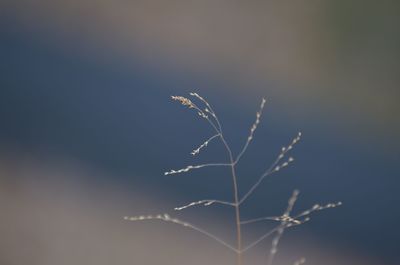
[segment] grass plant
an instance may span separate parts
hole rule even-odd
[[[247,220],[243,220],[241,213],[242,204],[251,196],[266,178],[278,172],[291,164],[294,160],[289,154],[290,152],[301,139],[300,131],[287,146],[282,147],[276,158],[268,168],[262,173],[254,184],[240,196],[238,183],[237,168],[241,159],[246,152],[253,139],[257,128],[260,123],[266,100],[262,99],[259,109],[256,114],[256,118],[249,131],[249,134],[241,150],[238,154],[234,154],[224,135],[223,127],[216,113],[207,100],[196,93],[190,93],[190,98],[179,96],[172,96],[173,100],[196,112],[200,118],[206,120],[213,130],[213,135],[192,151],[191,155],[195,156],[204,150],[211,141],[221,141],[226,152],[227,157],[227,161],[221,162],[203,164],[191,165],[178,169],[173,169],[163,173],[166,175],[183,174],[188,172],[206,167],[225,167],[231,172],[232,197],[232,201],[224,201],[213,199],[204,199],[188,203],[184,205],[175,207],[174,211],[181,211],[193,207],[210,206],[216,204],[220,204],[232,208],[235,214],[234,222],[236,229],[236,242],[233,244],[225,241],[197,225],[174,218],[167,214],[132,216],[127,216],[123,219],[130,221],[135,221],[158,220],[183,226],[202,234],[233,251],[236,256],[236,265],[244,265],[242,259],[245,253],[268,238],[272,238],[271,246],[266,263],[268,265],[272,265],[275,258],[280,240],[287,229],[308,222],[312,213],[341,205],[341,202],[333,203],[329,203],[324,205],[316,204],[311,207],[296,214],[293,214],[293,209],[299,194],[299,190],[294,190],[283,213],[275,216],[262,216],[258,218]],[[244,245],[242,233],[242,226],[264,221],[271,221],[276,223],[275,227],[252,242]],[[305,258],[300,258],[292,264],[299,265],[305,263]]]

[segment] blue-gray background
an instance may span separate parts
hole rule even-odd
[[[205,161],[217,161],[223,154],[221,145],[214,143],[194,160],[188,153],[212,133],[205,123],[168,98],[172,95],[185,95],[194,90],[210,100],[223,122],[228,139],[237,153],[246,138],[262,96],[267,98],[265,115],[239,170],[242,193],[285,145],[300,131],[305,137],[293,152],[295,163],[266,182],[249,202],[244,214],[249,217],[257,216],[259,212],[275,212],[282,207],[293,189],[298,187],[302,192],[299,209],[315,202],[344,201],[344,207],[319,214],[315,221],[302,229],[320,239],[378,259],[383,264],[398,264],[400,260],[398,242],[400,234],[397,224],[400,220],[398,188],[399,184],[399,74],[400,64],[399,4],[391,3],[370,4],[366,1],[310,1],[306,3],[277,3],[221,1],[217,4],[210,1],[182,2],[92,1],[3,1],[0,5],[0,122],[0,143],[2,155],[11,156],[54,157],[73,160],[106,173],[113,179],[90,178],[89,182],[109,181],[128,187],[133,193],[157,187],[164,194],[186,201],[201,199],[201,195],[230,199],[231,189],[226,185],[229,171],[199,170],[188,175],[164,177],[163,171]]]

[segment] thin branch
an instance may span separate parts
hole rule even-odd
[[[249,224],[262,221],[281,221],[281,218],[279,217],[262,217],[258,218],[247,220],[241,222],[242,225]]]
[[[329,203],[325,205],[322,205],[316,204],[312,207],[310,209],[306,210],[299,214],[294,217],[296,219],[298,219],[300,217],[307,216],[311,214],[312,212],[319,211],[331,208],[334,208],[342,205],[342,202],[338,202],[336,203]]]
[[[263,235],[255,241],[250,244],[244,248],[242,249],[242,253],[246,251],[247,251],[263,241],[265,239],[272,235],[273,235],[274,232],[278,231],[278,229],[282,226],[280,225],[277,226],[268,232]],[[310,219],[305,219],[304,221],[298,224],[294,223],[291,223],[287,224],[287,228],[293,227],[304,223],[308,221]]]
[[[278,250],[278,245],[281,238],[285,230],[285,229],[289,223],[286,221],[282,221],[277,231],[277,234],[272,241],[272,245],[268,259],[267,265],[271,265]],[[297,199],[299,194],[299,190],[295,190],[290,198],[288,202],[288,206],[286,210],[283,215],[289,217],[292,210]]]
[[[231,149],[224,138],[221,124],[217,116],[208,102],[203,98],[196,93],[192,93],[189,95],[196,97],[208,107],[204,111],[212,116],[217,124],[216,126],[213,121],[201,110],[193,103],[190,100],[183,97],[173,97],[173,99],[180,101],[184,105],[188,105],[196,109],[199,113],[199,115],[206,119],[211,125],[219,136],[225,147],[229,156],[230,164],[221,164],[224,165],[229,165],[231,168],[232,176],[234,191],[234,203],[236,220],[237,242],[237,246],[236,250],[237,254],[237,264],[240,265],[242,264],[241,253],[241,234],[240,215],[238,191],[237,183],[237,179],[235,171],[235,161],[233,157]],[[177,173],[186,172],[194,168],[199,168],[199,166],[190,166],[180,170],[172,170],[164,174],[166,175],[173,174]]]
[[[190,203],[183,206],[177,207],[173,209],[179,211],[195,206],[200,205],[206,206],[209,206],[213,204],[219,204],[231,206],[235,206],[235,203],[225,201],[217,200],[201,200],[199,201],[195,201]]]
[[[307,219],[302,222],[301,221],[297,222],[290,222],[288,221],[292,219],[285,218],[282,217],[288,217],[290,218],[290,214],[297,199],[299,192],[295,190],[292,195],[288,202],[288,206],[284,213],[281,218],[282,218],[281,224],[277,226],[268,232],[252,243],[250,244],[242,250],[242,252],[246,251],[250,249],[261,242],[265,239],[273,234],[273,233],[278,232],[279,237],[278,240],[274,240],[273,244],[273,248],[271,250],[271,254],[273,249],[275,251],[281,235],[282,235],[283,231],[285,228],[296,226],[308,221],[308,219]],[[257,219],[252,219],[255,220]],[[277,238],[276,236],[275,239]],[[275,246],[274,244],[275,241]]]
[[[337,207],[342,205],[341,201],[336,203],[329,203],[325,205],[323,205],[315,204],[312,208],[308,209],[293,217],[286,215],[279,216],[265,217],[261,217],[243,221],[242,220],[241,224],[249,224],[257,222],[266,221],[277,221],[291,223],[298,225],[310,220],[309,215],[314,212]],[[300,217],[306,217],[305,219],[299,220]]]
[[[198,115],[207,120],[217,133],[221,133],[221,132],[217,127],[212,120],[210,120],[207,114],[206,115],[202,109],[201,109],[194,103],[189,99],[181,96],[171,96],[172,99],[180,102],[182,105],[186,106],[191,109],[195,109],[197,111]],[[218,122],[218,126],[220,127],[219,124]]]
[[[316,211],[320,211],[325,209],[334,208],[342,205],[341,201],[336,203],[330,203],[322,206],[318,204],[315,205],[311,208],[293,217],[289,216],[291,209],[290,209],[289,213],[287,209],[283,216],[271,217],[264,217],[247,220],[240,223],[243,224],[248,224],[257,222],[270,220],[275,221],[279,221],[282,223],[272,231],[278,231],[280,227],[287,228],[303,224],[309,221],[310,219],[309,215]],[[262,241],[265,238],[271,234],[267,233],[258,240],[251,244],[250,247],[255,245]],[[306,217],[300,221],[299,219],[300,217]],[[303,259],[300,259],[296,262],[299,262]],[[281,226],[285,223],[285,226]],[[298,263],[303,264],[304,263]]]
[[[205,112],[210,113],[212,117],[213,117],[217,124],[218,128],[218,130],[216,129],[220,133],[222,133],[222,127],[220,122],[216,114],[210,104],[202,97],[198,94],[193,92],[189,94],[197,98],[205,104],[207,108],[205,108]]]
[[[200,150],[208,146],[209,142],[210,142],[217,137],[218,137],[221,135],[218,133],[214,135],[208,139],[196,149],[191,152],[192,155],[194,156],[198,154],[199,152],[200,154]]]
[[[194,165],[196,166],[190,165],[184,168],[177,170],[171,170],[164,173],[164,175],[178,174],[179,173],[187,172],[193,169],[197,169],[205,167],[225,166],[231,166],[231,163],[207,163],[209,164]]]
[[[248,220],[240,222],[242,223],[240,224],[249,224],[262,221],[277,221],[281,222],[284,221],[288,222],[292,222],[296,224],[300,224],[301,221],[297,220],[296,219],[289,216],[275,216],[273,217],[262,217]]]
[[[335,203],[330,203],[326,205],[322,206],[316,204],[311,208],[294,217],[291,217],[290,214],[296,201],[298,197],[299,192],[295,190],[291,198],[289,199],[288,206],[283,216],[287,218],[282,220],[281,225],[277,229],[277,233],[276,237],[272,240],[272,246],[267,265],[271,265],[276,254],[278,250],[277,246],[278,246],[280,240],[286,228],[299,225],[309,221],[311,219],[307,216],[313,212],[336,207],[341,205],[341,202]],[[301,258],[294,263],[294,265],[300,265],[305,263],[305,258]],[[305,216],[307,217],[302,220],[298,220],[298,218]]]
[[[299,192],[298,190],[294,190],[291,197],[290,198],[288,202],[288,206],[283,216],[290,216],[290,214],[293,209],[294,205],[298,198]]]
[[[281,164],[279,164],[281,161],[285,156],[301,138],[301,133],[299,132],[296,138],[293,139],[291,143],[286,147],[282,147],[281,151],[277,158],[276,159],[266,171],[261,175],[257,181],[248,191],[241,199],[239,202],[240,204],[244,202],[253,192],[260,184],[266,177],[280,170],[285,167],[286,167],[295,160],[291,157],[289,157],[287,161],[286,161]]]
[[[243,154],[244,154],[253,138],[254,133],[257,128],[257,127],[260,122],[260,120],[266,101],[263,97],[259,110],[256,114],[256,119],[250,130],[250,133],[244,146],[239,154],[235,160],[234,164],[238,163]]]
[[[124,217],[124,220],[133,221],[155,220],[161,220],[167,222],[174,223],[189,228],[205,235],[213,239],[219,243],[232,250],[237,253],[239,251],[238,250],[223,240],[212,234],[206,231],[187,222],[185,222],[175,218],[171,218],[168,214],[161,214],[159,215],[154,215],[156,216],[151,215],[147,216],[136,216],[130,217],[128,216]]]
[[[184,168],[176,170],[171,170],[164,173],[166,175],[182,173],[205,167],[224,166],[228,166],[231,168],[234,200],[233,202],[209,199],[205,200],[194,201],[182,206],[173,209],[178,211],[197,206],[209,206],[213,204],[219,204],[235,207],[236,229],[236,248],[220,238],[198,227],[165,214],[142,216],[124,217],[125,220],[133,221],[150,220],[159,220],[176,224],[189,228],[211,238],[224,246],[237,253],[237,264],[242,265],[242,253],[252,248],[270,236],[275,234],[270,251],[267,264],[271,265],[278,250],[278,245],[285,229],[302,224],[310,220],[309,216],[312,212],[339,206],[342,203],[332,203],[322,206],[318,204],[294,217],[290,216],[299,193],[296,189],[288,201],[288,205],[282,216],[263,217],[241,221],[240,206],[254,191],[266,177],[286,167],[293,161],[292,156],[286,159],[286,155],[300,139],[301,133],[298,134],[287,147],[282,147],[280,154],[267,170],[263,172],[256,182],[244,195],[240,200],[239,196],[236,171],[236,166],[247,150],[253,138],[260,121],[266,101],[263,97],[259,110],[256,114],[256,119],[251,128],[246,142],[238,155],[234,158],[230,147],[224,137],[221,124],[216,114],[210,104],[196,92],[189,95],[196,98],[192,100],[199,102],[199,107],[189,99],[181,96],[172,96],[172,99],[178,101],[183,105],[193,109],[212,126],[216,133],[208,139],[196,149],[191,152],[192,155],[196,155],[214,139],[219,137],[227,151],[229,158],[229,163],[212,163],[196,165],[190,165]],[[243,248],[242,243],[241,225],[254,223],[261,221],[276,221],[280,223],[271,230],[263,235],[253,242]],[[304,263],[305,259],[301,258],[292,265],[300,265]]]
[[[255,246],[261,242],[265,239],[272,235],[273,233],[277,231],[280,226],[278,226],[276,227],[263,235],[255,241],[250,244],[242,249],[242,253],[247,251]]]
[[[239,198],[237,180],[236,170],[233,156],[232,151],[229,145],[225,139],[221,129],[220,138],[225,147],[229,157],[230,164],[232,177],[233,191],[234,198],[235,218],[236,224],[237,252],[237,265],[242,265],[242,236],[241,227]]]

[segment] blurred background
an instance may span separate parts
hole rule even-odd
[[[294,210],[298,212],[317,203],[343,201],[342,207],[316,214],[309,223],[288,231],[282,240],[275,264],[292,264],[298,257],[306,256],[308,264],[399,264],[399,166],[400,32],[400,3],[395,1],[196,1],[12,0],[0,0],[0,218],[0,265],[31,264],[232,264],[234,255],[216,243],[181,227],[157,222],[131,223],[121,220],[124,215],[167,213],[206,228],[229,242],[234,242],[233,212],[217,205],[174,213],[173,208],[191,201],[209,198],[232,200],[230,171],[220,168],[200,169],[187,174],[164,176],[164,171],[204,162],[225,162],[226,156],[221,143],[213,142],[195,158],[189,153],[212,134],[211,128],[194,113],[171,101],[170,96],[197,92],[209,100],[222,122],[227,139],[236,153],[241,150],[262,98],[267,98],[265,112],[252,144],[239,165],[239,193],[243,195],[260,174],[272,163],[282,146],[287,145],[300,130],[304,137],[291,154],[296,160],[290,167],[267,179],[242,207],[244,219],[281,214],[293,189],[298,188],[302,192]],[[268,239],[246,255],[247,264],[263,264],[271,244]],[[245,241],[250,242],[266,231],[271,223],[245,228]]]

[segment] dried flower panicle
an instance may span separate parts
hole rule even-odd
[[[190,108],[195,108],[195,106],[193,102],[189,99],[182,96],[171,96],[172,99],[180,102],[182,105],[187,106]]]
[[[185,97],[181,96],[171,96],[172,99],[178,101],[183,105],[188,107],[188,108],[197,110],[198,115],[208,120],[208,115],[194,103],[189,99]]]
[[[283,214],[279,216],[265,217],[242,221],[240,213],[240,207],[255,190],[267,176],[277,172],[286,167],[295,160],[291,157],[286,156],[300,140],[302,134],[299,132],[289,145],[282,148],[278,156],[272,164],[261,175],[255,183],[240,197],[238,191],[236,169],[237,164],[246,151],[260,122],[266,100],[263,98],[254,123],[250,128],[250,132],[244,145],[240,152],[235,157],[223,134],[221,124],[216,114],[210,104],[202,97],[196,93],[189,93],[200,105],[196,105],[192,100],[182,96],[172,96],[172,99],[179,102],[190,109],[196,110],[199,115],[206,120],[215,132],[213,136],[209,138],[198,147],[191,152],[193,156],[197,155],[203,149],[213,140],[220,140],[225,148],[229,158],[228,162],[211,163],[195,165],[190,165],[180,169],[174,170],[170,170],[164,173],[166,175],[178,174],[205,167],[231,167],[234,201],[227,201],[212,199],[194,201],[173,209],[179,211],[198,206],[208,206],[216,204],[231,207],[235,209],[235,215],[237,239],[236,246],[233,246],[213,234],[206,231],[190,223],[175,218],[171,218],[168,214],[133,216],[134,217],[124,217],[125,220],[134,221],[159,220],[180,225],[196,231],[216,241],[222,245],[237,253],[237,264],[242,265],[242,254],[271,236],[275,235],[272,239],[272,244],[266,265],[272,265],[275,256],[278,250],[278,244],[285,230],[289,228],[303,224],[310,220],[310,214],[314,212],[336,207],[341,205],[341,202],[335,203],[331,203],[324,205],[316,204],[310,208],[296,215],[291,215],[294,206],[300,192],[295,190],[288,201],[288,205]],[[274,221],[280,223],[277,226],[246,246],[242,245],[241,226],[261,221]],[[305,258],[295,261],[293,265],[300,265],[305,263]]]

